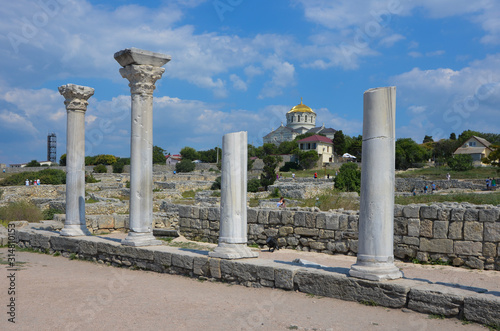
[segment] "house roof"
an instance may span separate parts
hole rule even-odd
[[[485,148],[491,149],[488,147],[492,144],[485,139],[480,137],[475,136],[471,136],[469,139],[464,142],[464,145],[468,143],[470,140],[474,139],[484,146],[472,147],[463,147],[463,145],[459,147],[455,150],[453,154],[480,154],[484,152]]]
[[[298,135],[298,131],[295,130],[291,128],[282,125],[275,130],[270,132],[270,133],[263,137],[264,138],[270,138],[272,134],[273,134],[279,131],[277,130],[285,131],[289,131],[293,133],[297,133]]]
[[[490,142],[483,138],[475,136],[470,137],[472,138],[473,137],[481,143],[486,147],[488,147],[492,144]]]
[[[307,133],[324,134],[329,134],[327,133],[335,134],[336,130],[332,128],[326,128],[323,126],[319,127],[316,127],[311,129],[307,131]]]
[[[333,144],[332,140],[324,136],[318,135],[313,135],[311,136],[300,140],[297,142],[321,142],[330,144],[334,145]]]

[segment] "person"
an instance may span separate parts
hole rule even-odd
[[[413,187],[412,191],[411,191],[413,196],[416,196],[416,189],[417,188]]]
[[[174,170],[173,172],[174,176],[176,174],[176,170]]]
[[[424,187],[424,194],[426,194],[428,189],[428,187],[426,184]]]
[[[331,178],[330,177],[329,172],[327,175],[327,179]]]
[[[279,180],[279,173],[277,173],[276,176],[276,180]]]
[[[451,176],[448,172],[446,176],[448,181],[449,180],[451,179]]]
[[[294,181],[295,179],[295,173],[292,173],[292,177]]]
[[[25,185],[28,186],[29,186],[29,181],[27,178],[25,181]]]
[[[436,189],[436,184],[432,182],[431,187],[431,193],[435,193],[434,192]]]
[[[490,188],[491,181],[489,177],[486,179],[486,190],[489,190]]]
[[[6,171],[5,167],[3,170],[3,173],[7,172]]]
[[[317,178],[317,173],[315,171],[314,176],[314,178]]]
[[[493,177],[491,181],[491,185],[495,190],[496,186],[496,181],[494,177]]]
[[[284,197],[281,197],[278,203],[277,202],[277,207],[282,208],[286,207],[285,206],[285,201]]]

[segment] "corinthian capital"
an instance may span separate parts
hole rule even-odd
[[[88,100],[94,93],[94,89],[89,87],[81,86],[72,84],[68,84],[59,87],[58,89],[60,93],[65,99],[64,103],[67,110],[76,110],[85,111],[87,110]]]
[[[137,65],[131,64],[119,69],[122,77],[128,79],[130,83],[129,85],[132,94],[150,94],[152,95],[155,88],[155,82],[162,77],[162,75],[165,70],[164,68],[150,65]]]

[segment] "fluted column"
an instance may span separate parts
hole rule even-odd
[[[115,53],[115,59],[124,67],[120,69],[120,74],[130,82],[131,100],[131,146],[130,181],[129,232],[126,238],[121,243],[125,245],[136,246],[158,245],[162,242],[155,239],[152,233],[153,224],[153,181],[152,176],[153,172],[152,159],[153,135],[153,92],[155,88],[155,82],[160,79],[165,69],[160,67],[171,59],[165,55],[132,48]]]
[[[364,93],[364,106],[361,183],[359,229],[357,263],[351,266],[349,274],[354,277],[378,281],[389,279],[396,279],[402,277],[401,271],[394,265],[393,244],[394,218],[394,180],[395,157],[395,121],[396,87],[384,87],[371,89]]]
[[[251,250],[247,245],[247,206],[246,202],[247,192],[247,132],[236,132],[227,134],[223,136],[222,158],[220,227],[219,242],[218,246],[214,251],[209,253],[209,256],[218,258],[233,259],[257,257],[258,253]]]
[[[66,155],[66,217],[64,227],[61,231],[61,235],[68,236],[74,236],[91,235],[86,226],[85,215],[85,113],[87,109],[88,100],[94,93],[94,89],[89,87],[80,86],[72,84],[68,84],[58,87],[60,94],[64,96],[67,113],[67,132]]]

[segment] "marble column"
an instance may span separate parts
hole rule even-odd
[[[153,133],[153,92],[155,88],[155,82],[160,79],[165,69],[161,67],[169,61],[170,57],[166,55],[133,48],[118,51],[114,56],[118,63],[124,67],[119,70],[122,77],[128,79],[131,93],[131,146],[129,220],[129,232],[126,238],[122,240],[122,245],[137,246],[160,245],[161,241],[155,239],[152,232],[153,224],[153,181],[152,176],[153,172],[152,159]]]
[[[87,109],[88,100],[94,93],[94,89],[89,87],[80,86],[72,84],[69,84],[58,87],[59,93],[65,97],[64,103],[67,110],[67,132],[66,155],[66,217],[64,227],[61,231],[61,235],[66,236],[76,236],[91,235],[86,225],[85,214],[85,113]]]
[[[395,121],[396,87],[373,88],[364,93],[364,107],[362,157],[361,186],[359,228],[358,251],[356,264],[352,265],[349,274],[354,277],[378,281],[390,279],[396,279],[402,277],[401,271],[394,265],[393,244],[394,218],[394,193],[395,143]]]
[[[248,153],[247,148],[247,132],[237,132],[223,135],[222,156],[222,163],[220,217],[220,230],[218,247],[214,251],[209,253],[209,256],[218,258],[231,259],[258,257],[258,253],[251,250],[247,245],[247,161],[247,157]]]

